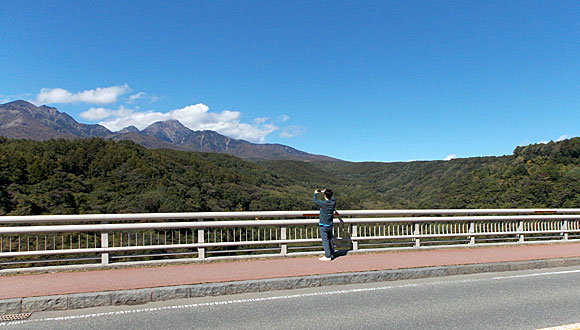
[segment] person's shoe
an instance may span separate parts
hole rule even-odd
[[[333,259],[328,257],[322,256],[324,257],[319,258],[320,261],[330,261]]]

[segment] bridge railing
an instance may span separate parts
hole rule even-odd
[[[0,268],[27,268],[47,265],[100,264],[123,262],[144,262],[149,260],[238,257],[244,258],[259,255],[289,255],[321,252],[317,211],[266,211],[262,212],[211,212],[189,213],[135,214],[20,216],[0,216]],[[340,211],[340,218],[335,216],[335,233],[337,250],[353,251],[502,244],[516,244],[573,240],[580,238],[580,209],[450,209],[446,210],[350,210]]]

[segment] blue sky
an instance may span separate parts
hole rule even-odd
[[[191,129],[211,129],[233,137],[260,143],[282,143],[310,153],[322,154],[350,161],[395,161],[428,160],[511,154],[515,146],[580,136],[580,1],[232,1],[21,1],[3,0],[0,6],[0,103],[21,99],[58,108],[84,123],[101,123],[114,131],[130,124],[142,128],[157,120],[178,119]]]

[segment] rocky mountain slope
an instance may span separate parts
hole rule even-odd
[[[315,160],[334,161],[339,161],[331,157],[310,154],[281,144],[257,144],[227,137],[213,131],[193,131],[186,127],[176,120],[172,120],[155,123],[141,131],[132,125],[117,132],[113,132],[100,125],[91,125],[79,123],[66,113],[59,112],[56,108],[45,106],[38,107],[28,102],[20,100],[0,105],[0,135],[9,138],[28,139],[40,141],[63,138],[67,139],[90,138],[96,137],[115,140],[129,140],[151,149],[172,149],[177,150],[221,153],[233,155],[244,159],[283,160],[294,160],[311,161]]]

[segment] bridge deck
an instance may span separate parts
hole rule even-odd
[[[412,250],[389,252],[358,254],[350,254],[337,258],[331,262],[320,262],[317,256],[299,257],[285,257],[266,259],[196,263],[181,265],[170,265],[142,268],[134,268],[61,272],[37,274],[0,276],[0,299],[19,298],[67,294],[123,290],[206,283],[265,279],[326,274],[441,266],[476,264],[580,257],[580,243],[566,243],[564,244],[484,247],[437,250]]]

